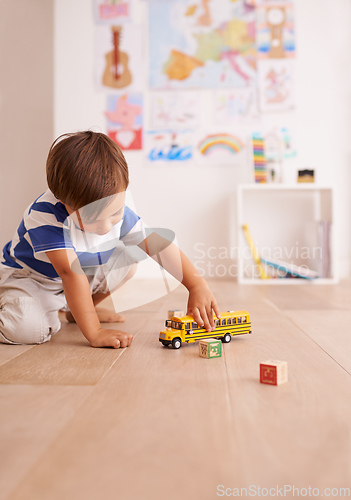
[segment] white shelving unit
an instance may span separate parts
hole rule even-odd
[[[319,185],[311,183],[290,185],[278,184],[243,184],[238,186],[236,214],[237,218],[237,236],[236,241],[238,272],[238,282],[249,284],[321,284],[334,283],[338,281],[335,259],[335,250],[334,191],[333,187]],[[311,280],[296,278],[259,279],[258,269],[253,259],[242,228],[244,224],[248,225],[252,238],[261,257],[271,258],[307,267],[316,271],[320,271],[322,256],[322,246],[318,234],[320,221],[328,221],[331,225],[329,244],[330,254],[330,273],[328,277],[322,277]]]

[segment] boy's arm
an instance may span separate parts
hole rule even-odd
[[[109,346],[117,348],[129,346],[132,340],[132,336],[118,330],[104,329],[102,328],[95,309],[91,295],[89,283],[79,264],[76,253],[71,249],[64,249],[45,252],[58,274],[62,278],[63,287],[68,306],[76,322],[83,334],[93,347],[105,347]]]
[[[179,281],[188,289],[189,295],[187,313],[193,316],[195,320],[199,325],[203,325],[209,331],[215,328],[214,321],[213,312],[220,318],[220,312],[215,298],[209,288],[205,280],[200,275],[192,263],[176,245],[166,240],[155,233],[153,233],[140,243],[139,247],[143,250]]]

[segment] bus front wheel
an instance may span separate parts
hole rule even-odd
[[[179,349],[181,346],[181,339],[179,338],[174,338],[172,341],[172,347],[175,349]]]
[[[228,333],[223,336],[225,337],[222,337],[222,342],[225,343],[229,343],[231,340],[231,335],[232,334]]]

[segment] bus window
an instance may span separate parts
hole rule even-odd
[[[237,323],[240,324],[241,322],[241,317],[238,317],[237,319]]]
[[[245,316],[242,317],[242,322],[245,323],[247,322],[247,317]]]
[[[233,317],[232,322],[233,325],[236,324],[236,318],[234,318]]]
[[[225,326],[226,325],[226,321],[224,318],[222,321],[222,326]]]
[[[173,321],[171,323],[172,328],[177,329],[181,329],[181,323]]]
[[[170,320],[166,320],[165,325],[167,327],[171,327],[171,321]]]
[[[198,328],[198,324],[194,322],[192,324],[192,329],[197,329]]]
[[[216,320],[216,327],[219,327],[221,322],[220,320]]]
[[[231,324],[231,320],[229,317],[227,320],[227,325],[230,325]]]
[[[186,323],[185,324],[185,328],[186,330],[190,330],[190,322]]]

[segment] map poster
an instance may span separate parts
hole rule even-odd
[[[97,84],[99,90],[136,90],[143,88],[144,80],[144,68],[142,54],[142,32],[140,26],[128,23],[123,25],[119,24],[103,25],[96,26],[96,42],[95,46],[96,54],[96,64]]]
[[[107,135],[119,145],[122,150],[142,150],[143,98],[142,93],[130,93],[121,95],[111,95],[107,97],[107,107],[105,114],[107,121]]]
[[[202,112],[204,108],[204,99],[202,94],[198,92],[188,91],[158,91],[152,93],[151,112],[151,127],[155,129],[182,129],[195,128],[201,125],[202,118]]]
[[[232,128],[222,128],[211,131],[201,131],[197,134],[197,138],[195,150],[195,159],[197,164],[202,165],[206,165],[215,167],[219,165],[239,165],[247,163],[246,139],[243,133],[234,133]]]
[[[194,132],[190,130],[175,131],[171,130],[152,130],[145,133],[145,145],[144,149],[146,154],[147,163],[150,165],[187,165],[193,160],[194,140]]]
[[[131,0],[94,0],[95,14],[95,18],[97,23],[103,23],[122,22],[130,20],[131,10]]]
[[[263,60],[259,61],[259,106],[261,111],[283,111],[291,109],[295,106],[294,89],[294,61],[290,59],[271,59],[269,60]]]
[[[150,2],[149,9],[150,87],[156,89],[168,89],[239,87],[256,84],[255,8],[248,5],[242,0],[178,0],[177,2],[157,1]]]
[[[224,89],[216,90],[214,97],[214,120],[217,125],[224,124],[232,124],[238,122],[252,122],[258,120],[257,91],[257,87],[246,87],[248,88]]]

